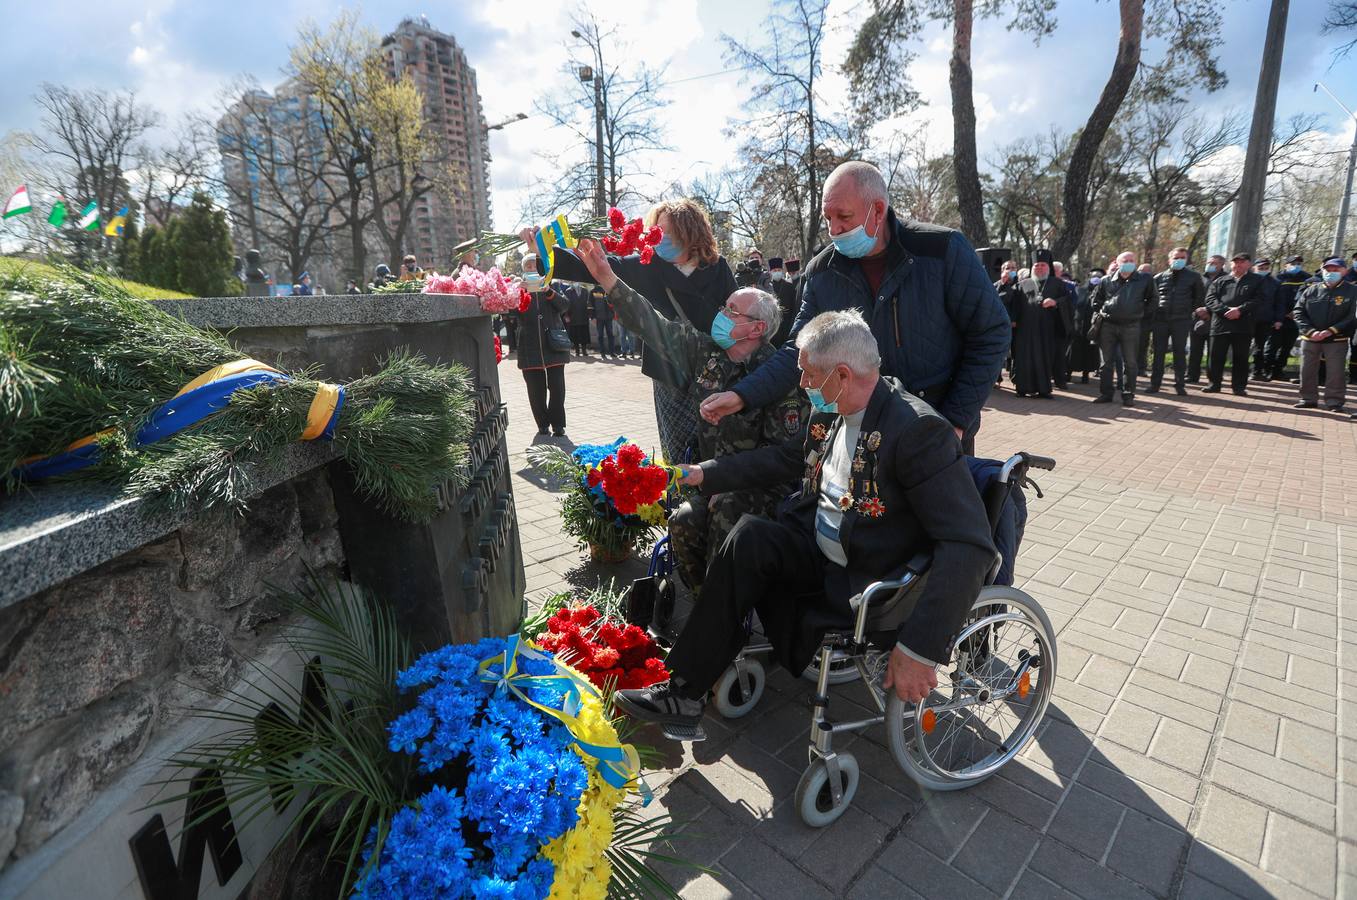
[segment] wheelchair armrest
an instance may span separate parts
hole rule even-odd
[[[891,572],[886,577],[872,584],[863,592],[850,599],[850,608],[857,609],[866,599],[872,605],[886,602],[900,589],[918,581],[930,568],[933,557],[930,551],[921,551]]]

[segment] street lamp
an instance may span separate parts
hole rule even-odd
[[[603,64],[601,52],[601,42],[595,42],[590,45],[594,52],[597,70],[589,66],[580,66],[578,72],[579,79],[583,84],[593,83],[596,127],[595,150],[596,185],[595,196],[595,215],[602,216],[606,213],[604,174],[603,125],[605,115],[603,93]],[[571,34],[575,39],[586,40],[578,30],[572,30]]]
[[[524,120],[528,118],[527,114],[520,112],[503,121],[487,127],[487,131],[494,130],[502,130],[506,125],[515,123],[515,122]]]
[[[1333,253],[1334,257],[1344,257],[1344,244],[1354,178],[1354,170],[1357,166],[1357,115],[1344,104],[1322,83],[1316,82],[1312,92],[1322,89],[1330,98],[1334,100],[1355,123],[1353,143],[1349,151],[1345,190],[1341,200],[1337,227],[1335,232]]]

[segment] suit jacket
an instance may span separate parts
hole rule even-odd
[[[865,464],[851,475],[850,491],[855,503],[844,512],[839,535],[849,563],[846,567],[828,566],[824,591],[838,607],[876,581],[899,576],[907,559],[931,546],[934,560],[913,612],[899,628],[898,641],[921,658],[945,662],[953,640],[974,601],[997,554],[984,506],[950,422],[892,378],[882,377],[871,395],[862,423],[856,454]],[[823,459],[843,421],[839,415],[813,414],[798,440],[702,462],[704,494],[763,487],[800,479],[801,489],[783,501],[778,520],[813,537]]]

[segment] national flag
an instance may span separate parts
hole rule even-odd
[[[31,211],[31,205],[26,185],[21,185],[11,196],[5,206],[0,219],[7,219]]]
[[[55,228],[60,228],[64,223],[67,217],[68,211],[64,199],[59,199],[54,205],[46,221]]]
[[[108,223],[104,233],[108,236],[121,236],[126,222],[126,217],[128,213],[128,207],[124,206]]]
[[[96,201],[90,201],[81,213],[80,217],[77,222],[78,227],[82,230],[89,231],[93,231],[97,229],[99,222],[99,215],[98,206]]]

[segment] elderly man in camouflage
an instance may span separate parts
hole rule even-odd
[[[713,393],[726,391],[773,355],[772,337],[777,331],[781,315],[776,297],[753,287],[733,292],[713,321],[711,334],[701,332],[686,322],[666,319],[613,272],[599,243],[583,239],[576,250],[614,309],[618,319],[652,351],[664,358],[675,380],[670,386],[684,390],[695,384],[700,401]],[[695,592],[701,587],[710,560],[743,513],[771,516],[792,485],[692,497],[671,514],[669,521],[670,541],[681,576]],[[697,445],[701,459],[711,459],[787,441],[798,435],[809,408],[798,387],[773,404],[760,408],[746,409],[715,424],[700,422]]]

